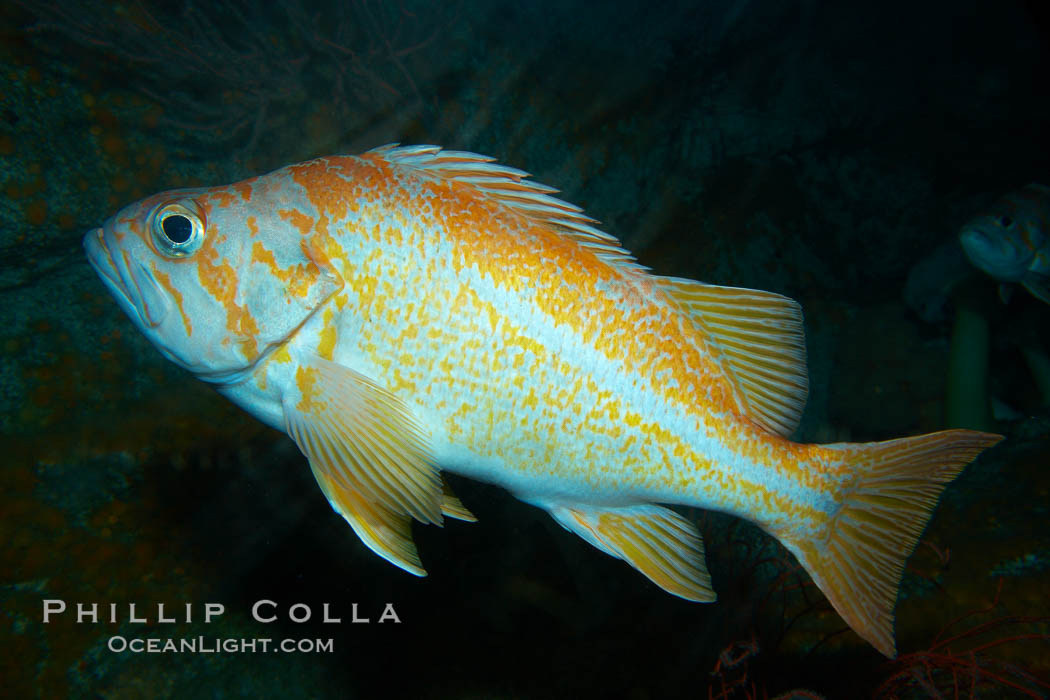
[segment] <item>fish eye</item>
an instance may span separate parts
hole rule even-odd
[[[194,200],[181,200],[162,204],[153,212],[151,227],[154,246],[163,255],[173,258],[187,257],[197,251],[203,243],[205,232],[204,218]]]
[[[1004,228],[1010,228],[1013,224],[1013,220],[1011,217],[1004,215],[999,218],[998,221],[999,225]]]

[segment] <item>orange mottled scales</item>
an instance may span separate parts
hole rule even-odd
[[[363,154],[316,159],[230,186],[165,192],[130,206],[84,237],[89,260],[132,320],[165,355],[271,426],[287,432],[302,450],[325,496],[371,550],[410,573],[425,574],[411,537],[411,520],[440,524],[445,516],[474,520],[440,476],[446,470],[502,485],[602,551],[624,560],[667,591],[690,600],[715,600],[696,525],[662,503],[720,510],[755,522],[791,549],[851,627],[886,655],[894,655],[893,612],[901,572],[945,484],[1000,436],[957,430],[878,443],[805,445],[787,439],[799,423],[808,388],[801,310],[795,302],[777,294],[652,275],[577,207],[551,196],[556,191],[486,157],[429,146],[384,147]]]

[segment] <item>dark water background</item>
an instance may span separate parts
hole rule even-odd
[[[1001,195],[1031,182],[1050,184],[1050,16],[1043,2],[494,2],[289,2],[263,6],[226,2],[18,2],[0,7],[0,400],[1,470],[0,673],[8,697],[147,697],[250,696],[486,698],[617,697],[1045,697],[1048,691],[1050,411],[1020,348],[1050,351],[1049,309],[1018,289],[1007,306],[997,300],[995,284],[976,275],[951,287],[936,259],[964,222]],[[122,205],[159,190],[194,184],[222,184],[321,154],[359,152],[389,142],[429,143],[490,154],[560,188],[658,273],[776,291],[800,300],[805,312],[812,390],[799,441],[875,440],[945,428],[949,354],[968,351],[951,333],[955,308],[966,302],[990,323],[989,360],[969,372],[986,372],[996,429],[1009,437],[950,486],[907,569],[897,610],[898,661],[887,661],[850,632],[780,546],[748,524],[697,511],[719,602],[701,606],[673,598],[498,489],[454,478],[455,489],[481,522],[415,530],[429,578],[414,579],[369,553],[325,502],[296,448],[163,360],[122,315],[83,258],[80,237]],[[333,639],[334,652],[310,654],[117,654],[105,646],[114,637]],[[76,624],[71,612],[43,625],[44,599],[122,605],[119,623]],[[157,602],[181,609],[194,602],[194,622],[155,623]],[[388,601],[402,624],[348,624],[353,603],[373,622]],[[249,613],[260,598],[279,602],[280,621],[261,625]],[[206,626],[199,618],[207,601],[225,604],[226,615]],[[313,620],[297,625],[286,613],[297,602],[312,607]],[[926,259],[916,292],[904,298],[909,271]],[[345,624],[318,623],[325,602]],[[130,601],[153,623],[127,622]]]

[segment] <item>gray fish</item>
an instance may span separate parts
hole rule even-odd
[[[970,261],[981,270],[1004,283],[1000,288],[1000,295],[1005,301],[1009,283],[1021,284],[1038,299],[1050,304],[1050,187],[1033,183],[998,200],[990,209],[966,223],[959,234],[962,247]]]

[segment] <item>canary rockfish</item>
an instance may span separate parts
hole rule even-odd
[[[960,429],[876,443],[815,445],[791,442],[809,389],[800,305],[778,294],[653,275],[577,207],[551,196],[557,191],[487,157],[430,146],[384,147],[360,155],[319,158],[228,186],[163,192],[129,206],[84,237],[89,260],[133,322],[167,357],[297,443],[331,505],[374,552],[415,575],[425,574],[411,537],[411,519],[440,525],[444,516],[474,519],[443,482],[442,469],[500,485],[606,553],[625,560],[663,589],[692,601],[715,600],[696,524],[661,503],[717,510],[754,521],[792,551],[850,626],[885,655],[894,655],[893,611],[902,570],[944,486],[999,436]]]

